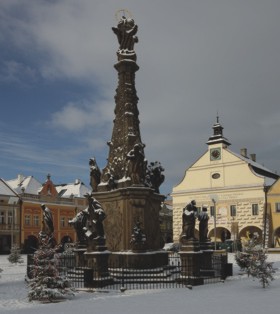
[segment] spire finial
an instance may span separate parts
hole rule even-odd
[[[132,13],[126,9],[119,9],[121,10],[117,10],[115,14],[115,17],[118,23],[122,18],[128,18],[132,19]]]
[[[217,118],[217,123],[219,123],[219,115],[217,110],[217,115],[216,120]]]

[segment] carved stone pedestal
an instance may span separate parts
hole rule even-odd
[[[179,253],[181,260],[181,273],[180,278],[177,280],[187,285],[202,285],[203,283],[203,278],[200,277],[200,267],[203,254],[200,250],[199,242],[196,240],[186,240],[182,242],[181,250]]]
[[[137,269],[147,269],[160,267],[168,265],[168,252],[164,251],[152,251],[136,252],[128,251],[126,252],[113,252],[111,256],[111,263],[112,267],[120,268],[118,267]]]
[[[75,255],[76,262],[76,266],[79,267],[84,267],[85,265],[84,253],[85,253],[87,249],[86,250],[86,246],[78,245],[78,247],[77,248],[73,250]]]
[[[159,212],[161,208],[161,204],[164,200],[164,196],[156,193],[150,188],[137,186],[117,189],[111,191],[94,193],[94,197],[101,203],[106,214],[106,218],[104,221],[104,226],[106,237],[106,244],[109,250],[113,252],[126,251],[131,250],[131,236],[136,222],[139,221],[146,236],[146,249],[153,251],[162,249],[163,245],[160,228],[159,217]]]
[[[200,275],[203,277],[213,277],[215,276],[215,272],[213,268],[213,264],[212,260],[213,254],[213,246],[211,242],[201,242],[200,244],[200,248],[202,252],[203,255],[202,256],[201,264]]]
[[[84,277],[84,281],[85,287],[94,287],[92,288],[103,287],[109,285],[113,283],[113,279],[110,275],[108,269],[108,263],[109,257],[111,254],[111,252],[106,250],[102,250],[104,251],[86,252],[85,251],[84,256],[88,270],[85,270]]]

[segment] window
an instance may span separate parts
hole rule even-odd
[[[8,214],[8,224],[10,224],[10,226],[13,222],[13,215],[12,211],[9,211]]]
[[[230,205],[230,216],[233,216],[231,217],[236,216],[236,205]]]
[[[34,215],[33,218],[33,225],[35,226],[39,226],[39,216],[38,215]]]
[[[29,226],[31,221],[30,216],[31,215],[25,215],[24,224]]]
[[[61,227],[65,227],[65,217],[61,217],[60,221],[60,225]]]
[[[219,179],[220,178],[220,174],[218,173],[214,173],[213,175],[212,173],[212,178],[215,179]]]
[[[5,224],[5,213],[6,212],[2,211],[0,213],[0,224]]]
[[[278,213],[280,213],[280,203],[275,203],[275,211]]]
[[[215,207],[214,206],[210,206],[210,215],[213,216],[215,215]]]
[[[252,215],[258,215],[259,213],[258,204],[252,204]]]

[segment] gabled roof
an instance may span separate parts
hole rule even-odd
[[[251,159],[247,157],[241,155],[232,151],[228,149],[226,150],[228,151],[240,159],[244,161],[251,167],[252,171],[261,176],[265,177],[266,185],[272,185],[279,177],[279,175],[278,175],[262,165]]]
[[[0,195],[10,196],[14,197],[18,197],[17,193],[15,193],[15,192],[4,180],[0,178]]]
[[[84,195],[88,193],[89,194],[92,192],[90,188],[88,187],[82,182],[78,179],[73,183],[57,185],[56,184],[56,189],[60,197],[84,197]]]
[[[22,175],[17,175],[19,176],[15,179],[9,180],[6,181],[11,188],[14,189],[15,192],[20,194],[21,193],[23,192],[29,194],[33,194],[37,195],[39,191],[42,187],[42,184],[32,176],[29,176],[25,177]]]
[[[47,176],[47,179],[43,185],[42,188],[39,192],[40,195],[47,195],[55,197],[58,195],[58,191],[57,191],[55,186],[51,180],[51,177],[49,173]]]

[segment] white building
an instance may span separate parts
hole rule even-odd
[[[241,239],[247,237],[251,233],[257,232],[261,240],[263,233],[263,219],[265,199],[264,187],[272,185],[279,176],[256,162],[256,157],[253,153],[249,158],[247,155],[247,149],[242,149],[240,154],[234,152],[229,149],[230,143],[223,135],[223,129],[217,117],[217,121],[213,127],[213,134],[207,142],[208,148],[206,152],[201,156],[185,172],[183,180],[176,186],[173,189],[172,195],[173,199],[173,238],[174,242],[178,242],[182,227],[182,212],[184,207],[192,200],[196,200],[198,209],[207,204],[209,216],[211,215],[209,222],[209,235],[214,242],[214,235],[216,232],[216,241],[222,242],[226,239]]]

